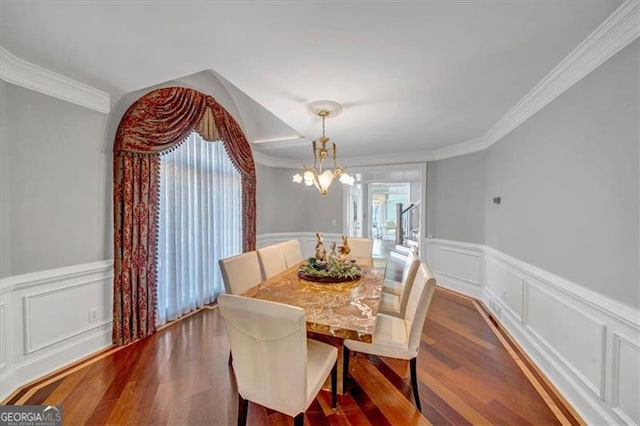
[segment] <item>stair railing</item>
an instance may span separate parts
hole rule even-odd
[[[403,203],[396,203],[396,216],[398,220],[396,232],[396,244],[400,245],[404,245],[406,239],[413,237],[413,233],[419,231],[420,222],[419,213],[420,200],[416,202],[413,202],[407,207],[403,209]]]

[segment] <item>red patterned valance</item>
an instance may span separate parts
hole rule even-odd
[[[138,99],[126,112],[119,125],[114,145],[114,266],[113,343],[122,345],[155,332],[156,276],[157,231],[159,202],[159,155],[181,144],[191,132],[196,131],[207,141],[221,141],[242,179],[243,227],[243,250],[248,251],[255,249],[256,229],[256,207],[255,203],[256,183],[255,167],[250,145],[236,120],[212,97],[191,89],[179,87],[172,87],[155,90]]]

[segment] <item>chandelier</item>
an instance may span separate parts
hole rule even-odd
[[[298,173],[293,176],[293,182],[298,183],[303,183],[308,186],[314,185],[325,198],[329,188],[337,177],[342,184],[353,185],[355,181],[355,178],[347,174],[342,166],[337,166],[336,157],[336,144],[332,143],[330,147],[326,147],[330,139],[325,136],[325,119],[331,116],[335,116],[341,112],[342,106],[336,102],[330,101],[318,101],[309,105],[309,109],[316,115],[320,116],[322,120],[322,136],[312,142],[312,146],[314,158],[313,167],[303,166],[304,170],[302,175]],[[328,157],[331,159],[333,170],[331,169],[331,165],[324,165]]]

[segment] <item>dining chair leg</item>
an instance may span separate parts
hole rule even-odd
[[[304,424],[304,412],[299,414],[294,418],[294,426],[303,426]]]
[[[347,395],[347,385],[349,369],[350,350],[345,346],[343,346],[343,393]]]
[[[410,367],[411,381],[415,402],[417,408],[421,413],[421,405],[419,395],[417,376],[416,369],[416,358],[412,358],[410,361]]]
[[[229,354],[228,365],[232,365],[233,357],[232,358],[232,353],[230,352]]]
[[[337,404],[337,360],[332,368],[331,375],[331,389],[332,407],[335,411]]]
[[[238,395],[238,426],[246,426],[247,415],[248,409],[248,400],[245,400],[239,393]]]

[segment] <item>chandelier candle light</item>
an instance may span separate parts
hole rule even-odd
[[[309,109],[316,115],[320,116],[322,120],[322,136],[312,142],[314,157],[313,167],[304,166],[304,171],[302,175],[298,174],[293,175],[293,182],[298,183],[304,182],[307,186],[314,185],[319,190],[323,197],[325,197],[329,188],[337,176],[342,184],[353,185],[355,181],[354,177],[347,174],[342,166],[338,167],[336,161],[336,144],[332,143],[329,149],[327,145],[330,139],[325,136],[325,118],[338,115],[342,111],[342,106],[336,102],[330,101],[316,101],[309,105]],[[333,169],[324,167],[328,156],[332,159]]]

